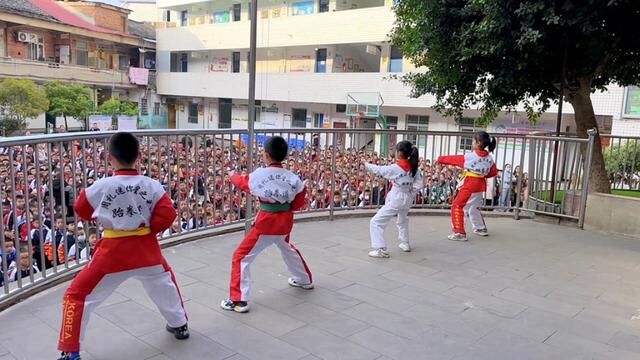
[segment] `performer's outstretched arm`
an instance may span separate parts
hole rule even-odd
[[[439,164],[456,166],[459,167],[463,167],[464,165],[464,155],[452,155],[450,156],[440,156],[437,161]]]
[[[249,185],[249,175],[240,175],[231,173],[230,176],[231,181],[236,187],[245,192],[250,192]]]
[[[150,226],[152,233],[156,234],[165,230],[170,227],[177,216],[176,210],[174,209],[172,200],[166,192],[155,205],[150,221]]]

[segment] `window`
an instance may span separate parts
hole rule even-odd
[[[406,136],[406,140],[411,141],[414,145],[419,146],[423,146],[426,142],[426,136],[419,136],[418,133],[428,131],[429,117],[425,115],[407,115],[406,118],[407,122],[406,129],[408,131],[416,132]]]
[[[177,53],[171,53],[170,56],[170,72],[179,72],[178,69],[178,64],[179,54]]]
[[[473,151],[473,135],[478,128],[475,125],[475,118],[469,118],[465,117],[465,118],[460,119],[458,123],[460,132],[467,133],[471,134],[468,136],[461,136],[459,139],[459,147],[458,145],[459,150],[468,151]]]
[[[218,128],[222,129],[226,129],[231,128],[232,124],[232,99],[228,99],[220,98],[218,108]]]
[[[37,42],[31,42],[26,44],[26,59],[33,60],[44,61],[45,59],[44,44],[44,40],[42,36],[38,35],[37,38]]]
[[[185,10],[186,11],[181,11],[180,16],[180,25],[184,27],[187,26],[187,11]]]
[[[140,105],[140,114],[143,116],[147,116],[148,114],[148,102],[146,98],[142,98],[141,97],[139,107]]]
[[[635,86],[631,86],[626,89],[624,109],[624,115],[631,117],[640,117],[640,87]]]
[[[403,71],[403,57],[402,53],[399,48],[395,47],[396,46],[391,46],[391,49],[389,65],[389,72],[395,73],[399,73]]]
[[[252,16],[252,6],[251,2],[248,2],[248,20],[251,20]]]
[[[187,53],[184,53],[180,54],[180,72],[188,72],[188,55]]]
[[[127,55],[119,55],[119,68],[120,70],[124,70],[128,69],[129,64],[129,60]]]
[[[304,1],[300,2],[297,2],[292,4],[292,15],[295,16],[314,14],[315,10],[315,1]]]
[[[198,104],[196,103],[189,102],[188,107],[188,123],[198,124]]]
[[[89,58],[87,44],[86,42],[78,41],[76,43],[76,64],[79,65],[84,66],[88,66],[89,64]]]
[[[314,113],[313,118],[313,127],[316,128],[323,128],[324,122],[324,114],[322,113]]]
[[[396,116],[386,116],[387,124],[387,129],[396,130],[398,129],[398,117]]]
[[[329,0],[319,0],[319,12],[321,13],[330,11],[329,10]]]
[[[232,72],[235,73],[239,73],[240,71],[240,52],[233,52],[232,57]]]
[[[170,72],[187,72],[188,70],[188,54],[186,53],[171,53],[170,58]]]
[[[306,128],[307,109],[292,109],[292,122],[291,127],[298,128]]]
[[[234,22],[242,20],[241,19],[241,4],[234,4],[233,7],[233,20]]]
[[[325,48],[321,49],[317,49],[316,52],[316,67],[315,72],[318,73],[325,73],[326,71],[327,50],[328,49]]]
[[[345,113],[346,111],[346,104],[337,104],[336,107],[336,112],[339,113]]]
[[[160,106],[161,104],[159,102],[155,102],[154,105],[153,115],[155,116],[159,116],[160,114]]]
[[[171,22],[171,11],[169,10],[167,10],[163,12],[163,21],[167,22]]]

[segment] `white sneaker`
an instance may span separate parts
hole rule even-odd
[[[389,258],[390,256],[389,252],[383,249],[376,249],[374,250],[373,250],[368,253],[368,256],[378,258]]]
[[[449,240],[454,241],[468,241],[468,240],[465,234],[457,233],[453,233],[448,236],[448,238]]]
[[[398,245],[400,249],[405,252],[410,252],[411,250],[411,246],[407,243],[402,242]]]
[[[296,287],[309,290],[314,288],[314,287],[313,283],[303,284],[298,282],[291,278],[288,279],[288,284],[293,287]]]
[[[249,310],[249,304],[246,302],[235,302],[229,299],[225,299],[227,300],[222,300],[220,305],[222,309],[230,311],[234,311],[240,313],[247,313]]]
[[[485,237],[489,236],[488,230],[486,228],[484,229],[474,229],[473,231],[476,235]]]

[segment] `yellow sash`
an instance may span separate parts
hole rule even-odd
[[[151,232],[150,228],[146,227],[142,227],[134,230],[122,230],[104,229],[104,238],[118,238],[136,236],[142,236],[150,234]]]
[[[470,177],[481,178],[485,178],[485,175],[480,174],[473,172],[469,170],[465,170],[463,174],[464,177]]]

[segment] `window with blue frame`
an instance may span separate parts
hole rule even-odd
[[[230,22],[230,12],[228,11],[218,11],[220,12],[215,12],[213,13],[213,17],[214,23],[226,23]]]
[[[314,14],[315,12],[315,1],[303,1],[305,2],[301,2],[293,3],[292,7],[293,7],[292,15],[295,16]]]
[[[392,46],[391,48],[389,66],[389,72],[394,73],[399,73],[403,71],[403,55],[399,48]]]

